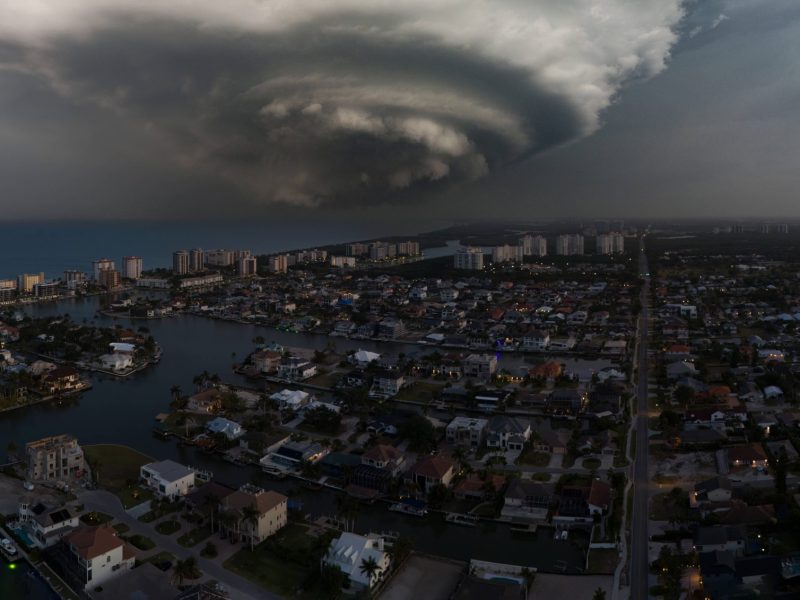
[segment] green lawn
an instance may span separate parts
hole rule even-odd
[[[130,529],[130,528],[127,524],[123,523],[118,523],[113,525],[113,529],[118,533],[116,534],[123,534],[127,533]]]
[[[149,550],[155,547],[155,543],[149,538],[140,534],[136,534],[127,538],[128,542],[137,548],[144,551]]]
[[[113,520],[112,516],[101,512],[94,511],[83,514],[80,518],[81,521],[88,525],[96,526],[101,525],[108,523]]]
[[[211,536],[212,532],[209,526],[200,526],[185,533],[176,540],[182,546],[187,547],[191,547],[206,539]]]
[[[174,564],[176,560],[176,557],[170,553],[165,551],[161,551],[151,556],[144,560],[144,562],[159,563],[170,562]]]
[[[156,531],[164,535],[171,535],[175,533],[181,529],[181,525],[179,521],[171,519],[158,523],[155,527]]]
[[[588,563],[588,573],[593,574],[613,574],[618,562],[619,558],[617,549],[594,549],[589,552]]]
[[[534,473],[531,478],[535,481],[542,482],[547,482],[551,480],[552,476],[550,473]]]
[[[131,448],[124,446],[107,444],[83,446],[84,453],[89,464],[96,474],[96,480],[99,486],[119,496],[125,508],[128,508],[153,497],[138,486],[140,467],[145,464],[152,462],[151,458]]]
[[[243,548],[224,563],[224,567],[237,574],[244,577],[269,590],[284,597],[296,597],[296,592],[302,585],[307,575],[306,570],[299,565],[282,560],[262,547],[258,547],[252,552],[247,548]]]
[[[594,458],[588,458],[583,460],[582,466],[587,469],[591,470],[595,470],[600,467],[601,463],[600,459]]]
[[[518,460],[519,464],[534,466],[544,467],[548,465],[550,460],[550,455],[546,453],[536,452],[531,449],[526,449],[520,456]]]

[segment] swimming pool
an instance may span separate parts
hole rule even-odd
[[[26,531],[21,527],[10,527],[9,529],[24,543],[27,549],[35,548],[35,544]]]

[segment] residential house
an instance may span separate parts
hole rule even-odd
[[[606,514],[611,505],[611,485],[596,478],[592,480],[588,495],[587,502],[590,514]]]
[[[289,381],[301,381],[313,377],[316,373],[316,366],[309,361],[301,357],[295,356],[291,356],[282,358],[277,370],[277,376],[282,379]]]
[[[732,468],[746,467],[766,469],[768,461],[766,454],[760,444],[756,443],[739,446],[734,446],[727,449],[729,466]]]
[[[491,418],[488,423],[486,429],[486,444],[488,448],[516,451],[522,451],[525,444],[531,437],[531,430],[530,423],[516,418],[502,415],[498,415]]]
[[[383,579],[389,571],[391,561],[389,553],[385,551],[384,539],[376,535],[362,536],[354,533],[344,532],[338,537],[332,540],[327,552],[322,560],[323,564],[338,567],[349,580],[351,585],[357,589],[370,589]],[[362,565],[375,562],[376,567],[374,571],[362,570]]]
[[[298,410],[311,402],[312,396],[307,392],[300,390],[293,390],[285,389],[271,395],[270,399],[276,402],[280,410]]]
[[[267,491],[250,484],[245,484],[240,488],[222,498],[220,508],[222,514],[231,514],[236,518],[230,523],[226,523],[225,518],[221,519],[223,533],[227,533],[235,539],[240,539],[244,542],[255,545],[263,541],[286,525],[288,520],[288,498],[282,494],[274,491]]]
[[[311,463],[315,462],[327,454],[327,450],[320,444],[314,441],[298,442],[290,442],[281,445],[277,450],[271,452],[261,459],[261,464],[265,466],[276,465],[281,468],[297,469],[304,463]]]
[[[466,377],[472,377],[484,380],[490,380],[497,370],[497,359],[495,355],[487,354],[470,354],[464,359],[463,366],[463,372]]]
[[[41,381],[41,387],[46,393],[53,394],[69,393],[83,389],[83,384],[80,379],[80,375],[77,369],[69,366],[59,366],[44,374]]]
[[[204,414],[213,414],[221,410],[223,394],[220,390],[213,388],[195,394],[189,397],[185,406],[185,410],[192,412]]]
[[[384,369],[375,374],[370,392],[370,396],[382,398],[389,398],[397,395],[404,385],[405,380],[403,374],[398,371]]]
[[[721,525],[715,525],[713,526],[699,526],[695,532],[693,539],[693,544],[694,548],[698,553],[720,551],[730,551],[739,556],[744,554],[746,539],[746,530],[743,526]]]
[[[77,512],[65,505],[49,507],[40,502],[35,502],[28,498],[23,498],[20,502],[18,509],[18,519],[25,529],[30,532],[30,537],[39,547],[50,547],[56,543],[79,526],[79,518]]]
[[[407,471],[405,477],[407,481],[415,485],[418,492],[427,495],[432,489],[438,485],[443,485],[448,487],[456,473],[456,463],[448,457],[441,455],[432,456],[428,455],[423,457]]]
[[[730,480],[724,476],[719,476],[697,483],[689,496],[690,500],[690,506],[694,507],[700,503],[711,502],[726,502],[731,500],[732,488]]]
[[[499,494],[504,486],[506,480],[505,476],[497,474],[488,474],[485,479],[481,479],[480,475],[476,473],[470,473],[454,487],[453,493],[456,498],[461,499],[468,499],[481,500],[491,496],[491,494]]]
[[[483,440],[488,421],[485,419],[457,416],[446,426],[446,439],[449,443],[460,446],[468,446],[474,448],[479,447]]]
[[[153,490],[157,496],[173,500],[187,495],[195,486],[195,472],[191,469],[172,460],[157,461],[140,466],[140,477],[144,485]]]
[[[503,507],[501,513],[506,518],[518,518],[540,520],[546,520],[549,508],[553,499],[552,492],[552,486],[546,485],[530,480],[515,478],[510,483],[505,493]]]
[[[394,446],[383,444],[378,444],[367,449],[362,456],[361,461],[362,464],[388,471],[392,476],[396,476],[400,471],[405,461],[405,454]]]
[[[266,350],[260,350],[252,354],[251,359],[256,370],[261,373],[275,373],[277,370],[282,358],[282,354],[276,351]]]
[[[522,347],[524,350],[535,351],[546,351],[550,343],[550,334],[546,331],[536,329],[532,329],[522,337]]]
[[[205,424],[205,430],[212,434],[222,434],[229,440],[237,439],[243,435],[245,431],[239,423],[223,417],[217,417]]]
[[[117,536],[113,529],[107,526],[98,527],[82,527],[69,534],[64,540],[70,553],[68,557],[70,572],[75,573],[86,589],[101,587],[103,583],[121,575],[133,568],[135,561],[135,554],[132,548]]]

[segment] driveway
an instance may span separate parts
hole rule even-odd
[[[109,492],[100,490],[84,491],[79,492],[79,498],[87,511],[98,511],[111,515],[117,521],[130,526],[130,533],[143,535],[149,538],[157,545],[151,553],[166,551],[181,559],[193,556],[197,559],[199,567],[205,575],[198,582],[208,579],[215,579],[227,587],[232,600],[258,600],[262,599],[279,600],[281,597],[224,568],[221,563],[236,551],[239,547],[221,548],[224,544],[219,538],[213,540],[220,550],[218,557],[211,559],[202,558],[197,550],[185,548],[176,542],[178,534],[171,536],[160,534],[154,529],[153,524],[140,522],[124,510],[118,498]],[[169,573],[164,574],[169,577]]]

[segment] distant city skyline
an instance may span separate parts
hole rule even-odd
[[[151,2],[64,0],[39,9],[25,4],[0,8],[0,176],[4,183],[2,219],[144,218],[148,219],[217,218],[357,218],[388,221],[422,214],[427,218],[483,218],[491,205],[491,216],[583,217],[610,214],[626,217],[796,216],[798,117],[794,109],[800,78],[793,67],[800,42],[800,6],[787,0],[682,2],[678,0],[494,3],[490,16],[481,2],[364,3],[353,0],[335,5],[310,0],[282,5],[241,0],[222,12],[215,3],[197,0],[192,6]]]

